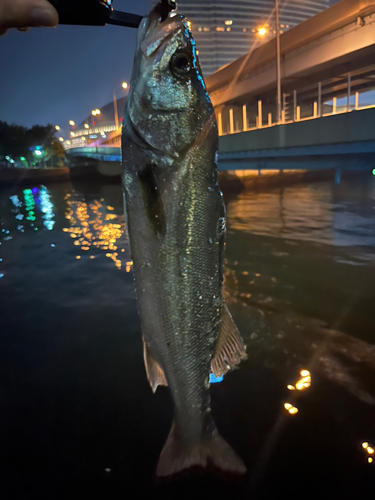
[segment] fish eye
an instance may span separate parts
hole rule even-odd
[[[172,57],[170,61],[170,68],[173,73],[177,76],[184,76],[188,75],[192,68],[192,61],[190,56],[187,52],[177,51]]]

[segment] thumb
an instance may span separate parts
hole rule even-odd
[[[0,0],[0,31],[10,28],[21,28],[41,26],[56,26],[59,20],[57,11],[48,0]]]

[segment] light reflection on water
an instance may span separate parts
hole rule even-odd
[[[375,214],[375,203],[371,203],[375,189],[371,184],[375,184],[371,177],[367,193],[355,191],[350,193],[351,199],[341,199],[348,193],[340,191],[340,186],[334,195],[325,183],[285,187],[268,192],[243,192],[228,203],[227,210],[228,225],[230,229],[278,238],[283,238],[307,241],[338,246],[368,246],[375,247],[374,218]],[[367,199],[364,205],[363,194]]]
[[[375,269],[374,180],[346,182],[336,187],[329,183],[296,186],[264,192],[248,192],[227,198],[227,234],[225,272],[225,298],[247,346],[249,359],[222,380],[211,379],[213,403],[220,402],[224,415],[221,424],[235,434],[238,429],[242,454],[250,469],[261,456],[259,463],[269,463],[284,455],[275,443],[282,438],[285,427],[274,424],[285,419],[293,428],[296,435],[282,446],[292,446],[294,451],[287,458],[302,456],[312,469],[316,464],[308,455],[315,442],[324,455],[326,448],[339,450],[330,454],[339,462],[342,442],[318,432],[322,427],[330,432],[337,427],[346,438],[348,454],[354,462],[359,448],[361,468],[371,463],[375,434],[371,416],[375,402],[374,293]],[[23,296],[23,308],[31,299],[40,301],[38,313],[44,315],[46,305],[58,304],[57,314],[94,305],[99,309],[106,303],[111,308],[100,327],[107,335],[108,319],[113,319],[110,327],[126,340],[124,324],[116,320],[118,312],[131,311],[134,304],[129,250],[126,236],[120,185],[106,189],[76,188],[66,184],[0,191],[1,222],[0,243],[0,286],[17,289],[16,295]],[[40,280],[44,267],[49,269],[37,293],[24,284]],[[59,290],[50,290],[47,285],[51,273],[56,274]],[[114,296],[126,285],[131,291],[125,301]],[[128,382],[135,374],[126,373],[127,378],[124,391],[132,392]],[[361,420],[360,426],[348,411],[348,406]],[[85,330],[86,315],[80,324],[71,327]],[[225,407],[234,409],[231,417],[227,418]],[[330,418],[337,413],[338,417],[330,427]],[[304,444],[305,435],[310,436],[309,446]],[[107,299],[103,292],[104,282],[107,287]],[[270,425],[262,432],[265,420]],[[156,416],[151,425],[158,425]],[[140,359],[139,370],[144,376]],[[60,322],[57,315],[53,323]]]
[[[114,208],[108,205],[106,206],[102,203],[104,199],[99,200],[95,199],[88,204],[85,201],[72,199],[69,193],[65,196],[67,207],[65,216],[69,223],[70,227],[64,227],[63,231],[69,234],[74,241],[73,244],[82,252],[76,255],[76,259],[80,259],[83,255],[82,251],[87,253],[90,259],[94,259],[96,254],[95,250],[106,251],[105,256],[111,259],[119,270],[122,264],[119,254],[125,252],[126,239],[121,237],[124,233],[125,229],[124,217],[122,215],[113,213]],[[132,266],[131,261],[126,261],[126,272],[129,272]]]

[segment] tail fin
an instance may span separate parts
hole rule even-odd
[[[205,468],[208,464],[212,464],[216,467],[228,473],[239,474],[243,474],[247,471],[243,462],[228,443],[222,438],[215,427],[211,435],[211,439],[197,444],[190,444],[177,438],[174,431],[174,423],[160,456],[156,471],[156,475],[160,477],[165,477],[179,473],[186,469],[193,467],[201,467]]]

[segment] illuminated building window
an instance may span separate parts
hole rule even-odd
[[[207,32],[211,30],[210,29],[209,27],[205,27],[204,26],[203,31]]]
[[[225,23],[225,25],[229,26],[233,24],[233,21],[231,20],[226,20]]]
[[[227,26],[226,31],[231,31],[231,29],[232,28],[228,27]]]
[[[247,31],[246,28],[243,28],[243,32],[246,32]]]
[[[202,31],[202,27],[198,27],[198,31],[201,32]]]
[[[226,30],[222,27],[216,27],[216,31],[220,32],[224,32]]]
[[[280,27],[283,28],[285,27],[284,24],[280,24]]]

